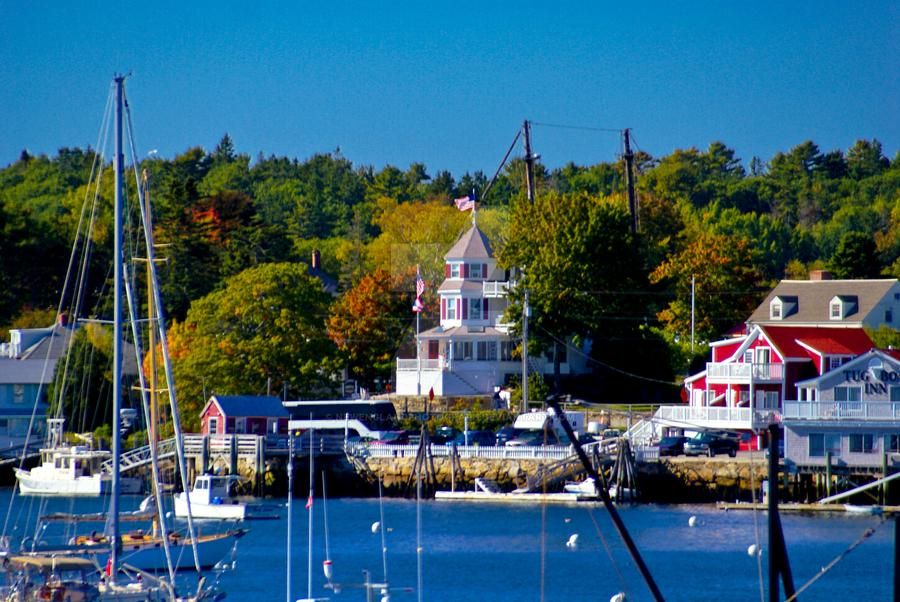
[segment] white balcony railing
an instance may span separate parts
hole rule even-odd
[[[730,363],[707,363],[707,380],[725,380],[736,382],[750,383],[752,377],[753,382],[779,382],[783,380],[783,364],[775,363]]]
[[[507,296],[510,285],[508,281],[483,281],[483,287],[482,294],[484,298],[502,298]]]
[[[397,358],[397,370],[401,371],[434,370],[440,370],[444,368],[445,364],[444,359],[403,359]]]
[[[860,420],[887,421],[900,419],[900,403],[884,401],[792,401],[785,401],[782,413],[783,419],[838,420]]]
[[[657,418],[679,422],[706,425],[714,423],[722,425],[728,424],[736,427],[741,424],[750,425],[751,413],[749,408],[719,407],[675,406],[661,406],[656,414]]]

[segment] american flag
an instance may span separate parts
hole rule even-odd
[[[465,211],[470,210],[475,208],[475,199],[471,196],[467,195],[467,196],[461,198],[455,199],[454,203],[460,211]]]
[[[424,306],[421,300],[421,296],[425,293],[425,284],[422,278],[421,278],[418,266],[417,265],[416,280],[416,298],[413,305],[412,310],[413,312],[420,313],[424,310]]]
[[[420,274],[418,266],[417,265],[416,282],[416,297],[420,297],[424,294],[425,290],[425,284]]]

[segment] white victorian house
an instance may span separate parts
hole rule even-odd
[[[489,239],[474,225],[464,232],[445,256],[445,278],[438,290],[440,301],[440,325],[419,334],[417,345],[417,358],[397,359],[396,392],[401,395],[428,394],[430,390],[437,396],[460,395],[491,395],[497,387],[504,386],[513,377],[522,377],[522,362],[512,354],[520,339],[511,339],[504,315],[508,304],[507,293],[511,285],[507,274],[497,266]],[[569,353],[567,348],[561,360],[561,374],[584,371],[587,354]],[[553,369],[552,361],[541,355],[529,359],[529,371],[550,374]]]

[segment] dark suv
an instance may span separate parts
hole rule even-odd
[[[738,441],[729,437],[717,435],[710,433],[701,433],[692,438],[687,440],[684,444],[684,453],[688,456],[697,456],[703,454],[713,457],[719,454],[726,453],[731,457],[736,457],[738,449]]]

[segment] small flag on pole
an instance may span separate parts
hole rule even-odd
[[[308,511],[312,506],[313,504],[313,496],[311,492],[310,494],[305,507]]]
[[[416,313],[421,313],[424,309],[424,305],[422,302],[421,297],[425,291],[425,284],[420,274],[418,265],[417,267],[416,278],[416,298],[412,307],[412,311]]]
[[[471,210],[475,208],[475,203],[476,199],[472,195],[468,195],[461,198],[455,199],[454,203],[460,211],[466,211]]]

